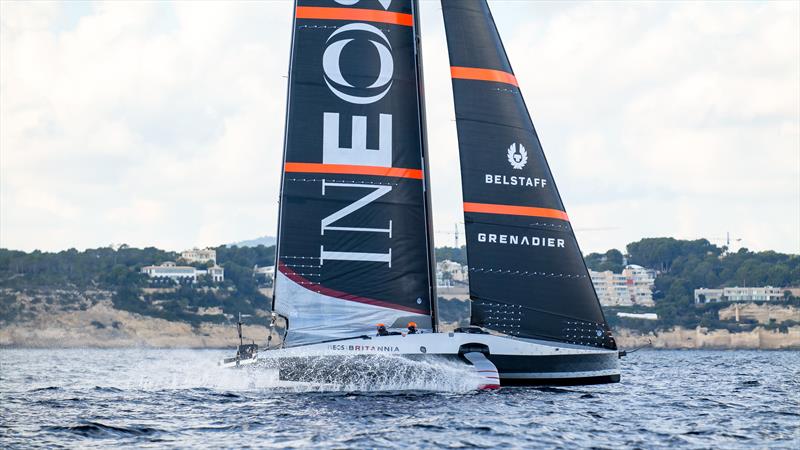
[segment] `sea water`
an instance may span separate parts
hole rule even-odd
[[[627,448],[800,448],[800,351],[638,351],[623,359],[621,384],[573,387],[505,388],[493,391],[477,391],[478,382],[467,367],[447,362],[413,362],[397,359],[381,364],[381,381],[291,385],[277,379],[273,370],[255,367],[242,370],[220,369],[215,364],[227,352],[213,351],[134,349],[120,350],[36,350],[0,349],[0,448],[74,447],[91,448],[131,447],[186,448],[252,447],[257,448]]]

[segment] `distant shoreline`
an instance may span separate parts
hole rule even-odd
[[[229,324],[204,323],[194,326],[185,322],[174,322],[115,309],[109,302],[103,301],[84,310],[64,312],[27,321],[7,323],[0,329],[0,348],[38,348],[63,349],[68,348],[107,349],[233,349],[238,343],[235,327]],[[699,349],[722,350],[750,349],[767,350],[800,350],[800,326],[792,326],[784,332],[757,327],[750,331],[731,332],[725,329],[710,330],[705,328],[685,329],[678,327],[670,330],[645,333],[620,327],[614,331],[618,346],[622,349],[629,350],[645,346],[654,349]],[[245,339],[263,343],[269,331],[265,325],[244,325]]]

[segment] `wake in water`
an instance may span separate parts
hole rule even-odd
[[[172,353],[169,359],[162,358],[146,360],[126,371],[128,380],[123,387],[136,390],[205,389],[229,391],[249,391],[256,390],[290,392],[356,392],[401,391],[465,392],[477,390],[481,381],[469,365],[457,361],[431,358],[417,361],[394,355],[379,355],[357,356],[273,358],[269,355],[261,358],[257,364],[236,368],[221,368],[208,352],[185,351]],[[119,386],[119,379],[113,384]]]
[[[395,355],[346,355],[324,356],[314,355],[273,358],[267,357],[261,360],[258,368],[279,371],[287,386],[305,386],[323,390],[354,391],[396,391],[405,390],[455,392],[464,392],[478,389],[482,382],[470,365],[455,360],[430,358],[415,360]]]
[[[379,377],[354,379],[337,384],[309,383],[287,387],[268,366],[237,370],[217,368],[216,361],[230,353],[215,350],[93,349],[1,349],[0,362],[0,448],[129,448],[133,447],[194,448],[270,447],[281,448],[362,448],[413,447],[552,448],[560,447],[613,448],[797,448],[800,352],[718,351],[639,351],[626,360],[624,383],[570,388],[514,388],[488,393],[472,391],[470,368],[455,361],[412,361],[391,356],[368,362]]]

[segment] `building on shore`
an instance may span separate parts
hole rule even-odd
[[[253,269],[253,274],[255,278],[266,283],[266,284],[271,285],[274,283],[275,273],[275,266],[266,266],[260,267],[256,264]]]
[[[468,283],[468,266],[449,260],[445,260],[437,263],[436,266],[436,276],[437,286],[442,287],[451,287],[457,283]]]
[[[646,320],[658,320],[658,315],[655,313],[631,313],[617,312],[617,316],[622,318],[626,318]]]
[[[654,306],[653,295],[656,272],[637,265],[627,265],[619,275],[610,271],[598,272],[591,270],[589,272],[600,302],[604,306]]]
[[[200,269],[190,266],[179,266],[174,262],[168,261],[156,266],[154,265],[142,267],[141,272],[147,275],[152,279],[169,279],[177,283],[186,282],[197,283],[199,275],[208,275],[214,283],[220,283],[224,281],[224,268],[220,266],[215,265],[206,269]]]
[[[740,302],[763,301],[772,301],[782,299],[784,290],[780,288],[775,288],[771,286],[765,286],[761,287],[729,287],[712,289],[710,288],[700,288],[694,290],[694,300],[695,304],[701,304],[723,302]]]
[[[181,259],[186,262],[191,264],[194,263],[204,263],[209,262],[216,265],[216,250],[211,248],[207,248],[203,249],[194,248],[190,250],[186,250],[181,253]]]
[[[210,277],[213,282],[218,283],[224,282],[224,268],[215,264],[214,266],[210,267],[204,271],[202,270],[197,270],[198,275],[204,272]]]

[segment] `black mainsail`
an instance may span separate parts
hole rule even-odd
[[[473,324],[514,336],[545,339],[615,349],[616,345],[604,317],[572,228],[488,6],[485,0],[442,0],[451,69],[460,155]]]
[[[412,320],[422,329],[431,329],[433,296],[423,128],[419,77],[415,2],[384,0],[297,0],[295,5],[283,169],[281,187],[276,280],[273,309],[288,319],[288,346],[372,333],[379,322],[391,327],[403,327]]]

